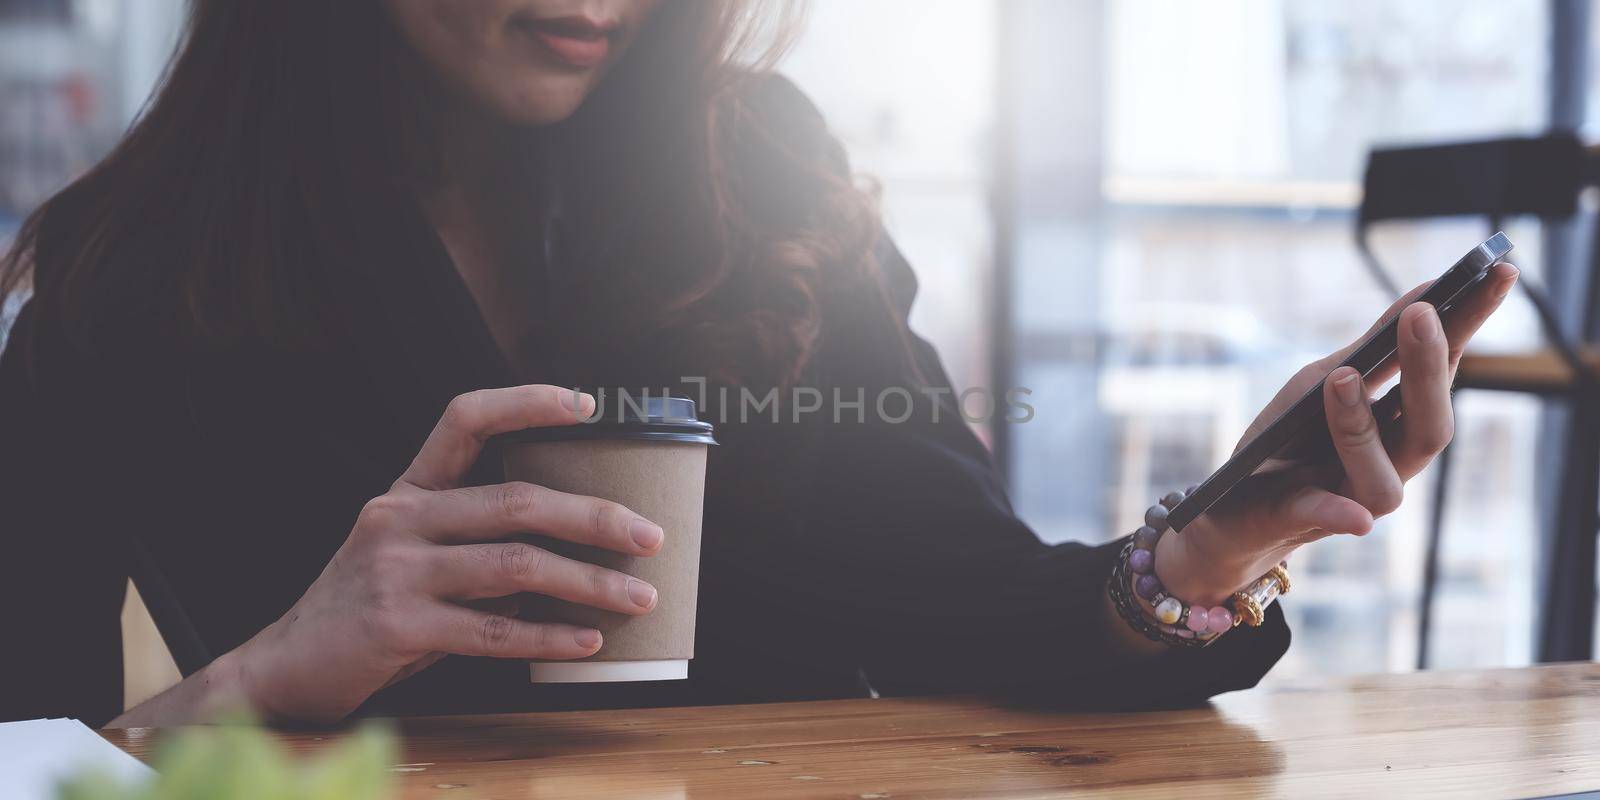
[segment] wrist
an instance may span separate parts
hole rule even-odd
[[[196,675],[202,679],[206,690],[203,707],[209,713],[224,713],[245,709],[254,710],[255,706],[251,698],[246,681],[245,659],[241,652],[248,644],[225,653],[215,659]]]
[[[1113,609],[1131,629],[1154,641],[1177,646],[1208,646],[1240,623],[1254,627],[1264,623],[1266,607],[1291,588],[1285,563],[1275,563],[1254,579],[1235,546],[1232,557],[1210,558],[1202,548],[1207,543],[1202,526],[1191,525],[1184,535],[1170,533],[1169,511],[1185,500],[1186,493],[1174,491],[1146,510],[1143,525],[1122,543],[1120,554],[1105,587]],[[1211,538],[1213,545],[1222,540]]]
[[[1259,572],[1254,561],[1229,552],[1229,548],[1205,548],[1203,538],[1210,533],[1203,529],[1199,519],[1181,533],[1170,532],[1157,542],[1154,557],[1154,572],[1170,594],[1192,604],[1211,606],[1220,605],[1235,592],[1255,578]]]
[[[218,710],[238,711],[245,710],[264,721],[280,720],[285,718],[272,701],[272,671],[270,662],[274,653],[281,649],[281,644],[273,641],[279,632],[280,620],[264,629],[238,647],[218,658],[213,664],[219,668],[218,680],[222,687],[219,697],[225,705]]]
[[[244,671],[237,650],[224,654],[166,691],[134,707],[110,722],[107,728],[160,727],[210,723],[223,715],[252,707],[243,680]]]

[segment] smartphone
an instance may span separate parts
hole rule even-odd
[[[1180,530],[1225,497],[1270,458],[1297,444],[1296,450],[1315,450],[1314,446],[1306,448],[1304,439],[1315,436],[1328,439],[1323,397],[1325,377],[1260,433],[1246,444],[1171,511],[1167,520],[1174,530]],[[1509,254],[1514,246],[1501,231],[1471,250],[1428,287],[1417,299],[1435,306],[1442,320],[1446,319],[1458,301],[1487,276],[1491,267]],[[1365,378],[1396,352],[1399,314],[1361,342],[1339,366],[1353,366]],[[1373,406],[1374,414],[1381,422],[1397,416],[1400,398],[1398,386]]]

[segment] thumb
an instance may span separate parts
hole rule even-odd
[[[1303,487],[1284,498],[1274,507],[1275,527],[1279,530],[1294,534],[1302,534],[1315,531],[1364,535],[1372,530],[1374,519],[1370,511],[1354,500],[1316,487]]]

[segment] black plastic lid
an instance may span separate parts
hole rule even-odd
[[[500,443],[521,443],[608,439],[629,439],[716,445],[711,424],[699,420],[696,415],[696,405],[691,398],[676,396],[619,394],[603,391],[597,394],[597,411],[591,419],[577,424],[526,429],[499,435],[494,438]]]

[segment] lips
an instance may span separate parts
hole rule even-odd
[[[517,27],[535,41],[546,51],[560,60],[577,67],[595,67],[603,63],[608,56],[620,27],[617,22],[602,22],[579,16],[539,19],[520,19],[516,21]]]

